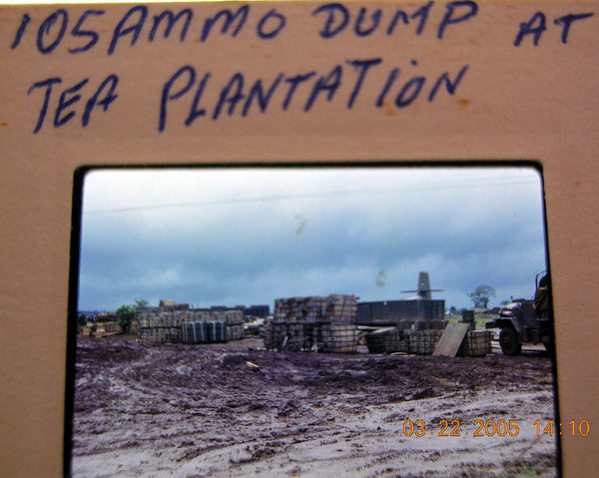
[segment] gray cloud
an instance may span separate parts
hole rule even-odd
[[[79,309],[111,309],[143,297],[154,303],[164,297],[203,306],[270,303],[277,297],[353,293],[365,300],[405,298],[399,291],[414,288],[419,270],[430,272],[433,287],[446,290],[436,295],[450,305],[469,307],[468,293],[483,282],[498,289],[496,304],[512,295],[532,295],[534,275],[545,266],[540,180],[534,170],[512,168],[462,169],[243,169],[138,170],[96,171],[85,178]],[[376,277],[381,271],[387,276],[383,286],[377,284]]]

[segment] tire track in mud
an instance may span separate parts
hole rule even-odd
[[[544,353],[512,358],[497,354],[485,357],[448,359],[440,357],[367,355],[290,354],[258,350],[255,341],[206,346],[150,345],[120,339],[112,340],[80,340],[77,348],[75,414],[73,425],[73,476],[242,476],[390,476],[492,476],[502,471],[507,477],[531,466],[543,476],[552,476],[555,469],[555,445],[545,438],[526,450],[537,437],[531,435],[534,420],[553,417],[553,404],[550,360]],[[438,437],[440,420],[458,419],[471,434],[474,420],[518,419],[524,425],[521,435],[510,440],[493,437]],[[406,420],[422,420],[431,426],[424,437],[405,437],[403,426]]]

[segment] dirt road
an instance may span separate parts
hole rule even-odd
[[[144,345],[131,340],[79,339],[77,351],[75,410],[73,424],[72,475],[79,477],[135,476],[220,477],[254,476],[375,477],[379,476],[430,477],[554,476],[556,468],[556,439],[543,432],[537,437],[536,420],[543,424],[554,417],[554,407],[550,357],[534,350],[520,357],[507,357],[498,352],[483,358],[455,358],[397,355],[286,353],[259,350],[262,341],[248,340],[219,345]]]

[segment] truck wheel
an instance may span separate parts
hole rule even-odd
[[[499,341],[503,353],[508,356],[515,356],[520,355],[521,351],[522,345],[518,340],[518,336],[516,330],[512,327],[507,327],[501,329]]]
[[[547,352],[551,355],[555,354],[554,353],[555,347],[553,342],[552,341],[547,343],[543,342],[543,344]]]

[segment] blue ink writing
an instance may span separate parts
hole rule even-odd
[[[258,25],[257,30],[258,36],[263,39],[270,39],[275,38],[286,25],[286,17],[276,11],[276,9],[272,9],[261,19]],[[272,19],[279,24],[271,31],[269,33],[265,28],[266,24],[270,19]]]
[[[211,77],[211,73],[206,73],[201,81],[197,91],[188,117],[185,122],[185,126],[189,126],[199,117],[205,116],[206,112],[204,108],[199,108],[199,106],[206,84]]]
[[[287,110],[296,91],[298,86],[302,83],[306,82],[317,74],[313,71],[306,74],[301,74],[290,78],[286,78],[286,82],[290,84],[290,87],[283,103],[283,110]]]
[[[131,39],[131,46],[134,46],[140,35],[147,16],[148,10],[146,6],[137,6],[130,9],[121,20],[115,29],[111,43],[108,51],[108,55],[112,55],[114,52],[120,38],[132,33],[133,35]],[[137,22],[126,28],[124,28],[130,18],[138,15]]]
[[[458,1],[452,2],[446,5],[446,12],[439,26],[437,35],[438,39],[443,39],[445,30],[449,25],[461,23],[468,20],[476,15],[478,11],[478,5],[473,1],[467,0],[465,1]],[[454,16],[454,13],[459,10],[463,13],[459,16]]]
[[[159,131],[162,132],[165,128],[167,116],[167,105],[168,101],[175,100],[187,93],[192,87],[195,81],[196,75],[195,69],[190,66],[184,66],[177,71],[163,86],[159,119]],[[171,94],[171,90],[173,86],[177,81],[177,80],[186,73],[188,78],[186,85],[176,93]]]
[[[153,17],[154,23],[149,35],[149,42],[153,42],[159,26],[164,19],[168,22],[164,32],[164,38],[168,38],[176,23],[185,16],[185,21],[181,30],[180,37],[180,42],[184,42],[186,36],[193,17],[193,12],[189,9],[181,10],[176,16],[172,11],[168,10],[165,11],[160,14]]]
[[[329,75],[319,78],[313,88],[312,92],[304,109],[304,111],[309,111],[317,98],[322,91],[328,91],[327,99],[328,103],[332,101],[337,90],[341,86],[342,68],[339,64],[333,69]]]
[[[348,109],[352,109],[354,103],[359,93],[366,75],[367,71],[373,66],[378,65],[382,63],[382,58],[377,58],[373,59],[364,61],[360,60],[348,61],[347,63],[353,66],[359,73],[354,89],[351,94],[348,103]]]
[[[546,24],[546,18],[544,14],[540,11],[535,13],[529,22],[524,22],[520,24],[520,29],[518,33],[514,42],[514,46],[519,46],[526,35],[533,35],[533,42],[535,46],[537,46],[543,32],[547,29]]]
[[[264,92],[261,79],[259,79],[255,82],[248,95],[247,100],[243,108],[242,116],[246,116],[252,103],[253,98],[257,98],[259,107],[261,112],[264,113],[273,95],[284,75],[280,73],[266,93]]]
[[[115,101],[118,96],[115,93],[119,80],[117,75],[111,74],[102,83],[95,94],[88,100],[82,119],[82,124],[85,128],[89,123],[91,114],[95,106],[99,105],[103,107],[104,112],[107,111],[110,104]],[[105,97],[99,101],[99,99],[105,88],[109,86],[110,85]]]
[[[22,21],[20,26],[18,30],[14,41],[12,45],[11,44],[11,49],[14,50],[20,43],[23,35],[29,22],[30,22],[31,18],[28,14],[24,14],[22,18]]]
[[[558,25],[563,25],[561,40],[563,44],[567,43],[568,36],[571,24],[575,21],[586,19],[591,17],[595,14],[591,13],[586,13],[584,14],[572,14],[564,16],[555,20],[554,19],[554,24],[560,26]]]
[[[80,30],[89,15],[98,16],[103,15],[105,11],[92,10],[88,10],[81,16],[78,22],[71,32],[71,35],[77,37],[90,37],[90,41],[84,46],[67,50],[72,54],[84,52],[89,50],[95,46],[99,39],[99,35],[97,32],[89,30]]]
[[[58,10],[44,21],[38,31],[37,43],[39,51],[43,54],[50,54],[59,45],[63,38],[67,28],[68,20],[68,15],[66,11],[62,9]],[[61,27],[58,34],[54,41],[48,46],[44,46],[44,35],[49,35],[53,26],[58,20],[59,15],[62,19]]]
[[[377,29],[381,19],[382,13],[382,9],[377,9],[372,15],[371,24],[370,28],[363,29],[362,24],[364,22],[367,10],[366,8],[361,8],[358,18],[356,22],[354,30],[357,36],[368,36],[374,32]]]
[[[260,78],[250,81],[240,72],[234,73],[220,88],[209,71],[200,76],[194,67],[187,65],[177,70],[163,85],[160,104],[158,131],[162,132],[166,130],[169,105],[186,97],[190,98],[189,93],[195,89],[188,116],[183,122],[188,128],[200,118],[207,118],[217,122],[223,115],[247,117],[254,106],[262,114],[277,106],[283,111],[287,111],[295,100],[304,102],[302,108],[306,113],[314,109],[320,97],[327,101],[321,107],[334,102],[341,96],[347,109],[351,110],[358,101],[372,101],[377,108],[390,104],[386,100],[388,96],[394,95],[392,105],[404,110],[424,96],[431,104],[444,92],[451,96],[455,95],[462,83],[469,67],[465,65],[455,74],[446,71],[438,75],[413,74],[402,80],[399,67],[392,67],[388,74],[380,70],[385,62],[380,58],[346,60],[343,64],[334,65],[328,73],[319,74],[315,71],[290,75],[282,73],[267,81]],[[378,78],[381,73],[385,75],[382,90],[376,91],[380,86]],[[370,96],[374,88],[376,95],[371,98],[361,98],[366,90]],[[355,71],[355,80],[346,81],[353,76],[345,70]],[[411,60],[412,67],[418,67],[418,61]],[[370,88],[363,88],[369,82]],[[200,105],[203,100],[209,104]]]
[[[73,111],[68,112],[65,116],[61,118],[61,113],[68,107],[76,103],[81,99],[81,95],[76,94],[67,100],[67,96],[77,92],[81,89],[88,83],[89,79],[86,79],[72,87],[67,89],[61,94],[58,106],[55,113],[54,127],[59,127],[67,123],[71,119],[75,116],[75,112]]]
[[[89,77],[71,87],[64,90],[61,94],[58,101],[58,105],[55,111],[53,126],[59,128],[67,123],[77,114],[74,110],[66,110],[80,101],[82,96],[78,93],[89,83]],[[89,123],[91,112],[97,104],[101,105],[106,112],[110,104],[119,96],[115,94],[116,87],[118,83],[118,77],[114,74],[108,76],[102,83],[96,92],[87,103],[82,118],[82,126],[86,127]],[[62,83],[62,79],[58,77],[47,79],[43,81],[35,83],[29,88],[28,95],[38,88],[45,88],[45,93],[37,124],[34,130],[34,134],[38,133],[41,129],[45,120],[52,95],[53,86]],[[105,96],[102,100],[98,100],[104,90],[110,83],[110,87]]]
[[[239,15],[240,19],[231,37],[235,37],[243,27],[247,20],[250,9],[249,5],[244,5],[239,8],[235,14],[230,10],[226,9],[220,11],[213,17],[205,20],[201,38],[202,43],[206,41],[214,25],[221,17],[225,18],[221,31],[222,34],[227,33]]]
[[[41,82],[34,83],[29,89],[28,94],[29,95],[37,88],[46,88],[45,96],[44,99],[37,124],[33,134],[35,134],[39,132],[43,124],[47,111],[52,90],[53,84],[58,84],[62,82],[61,78],[55,77],[57,78],[50,78]]]

